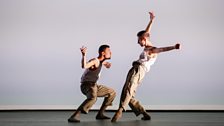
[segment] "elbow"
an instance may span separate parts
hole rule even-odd
[[[81,68],[84,69],[86,68],[86,64],[82,62],[81,64]]]
[[[83,69],[87,69],[87,66],[83,65],[80,67]]]

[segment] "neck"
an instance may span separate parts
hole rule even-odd
[[[146,40],[145,47],[152,47],[153,46],[151,42]]]
[[[99,56],[97,57],[100,62],[102,62],[106,60],[105,57],[101,56]]]

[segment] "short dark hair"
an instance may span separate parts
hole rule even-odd
[[[141,31],[137,33],[137,36],[140,37],[147,32],[144,30]]]
[[[108,45],[101,45],[98,50],[98,53],[101,54],[101,52],[105,51],[106,48],[110,48],[110,46]]]

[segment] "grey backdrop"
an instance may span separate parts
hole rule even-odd
[[[224,60],[223,42],[224,38],[224,17],[223,0],[134,0],[45,0],[0,0],[0,109],[7,109],[32,108],[38,109],[41,108],[48,109],[55,108],[74,109],[86,98],[82,94],[79,87],[80,78],[83,71],[80,64],[81,56],[79,48],[83,45],[88,46],[88,51],[87,58],[96,57],[99,45],[104,44],[109,44],[113,53],[111,61],[112,65],[111,70],[103,69],[99,82],[115,89],[117,93],[113,108],[116,108],[119,103],[120,93],[128,71],[133,60],[137,59],[142,49],[137,43],[136,33],[141,30],[145,29],[149,19],[148,11],[154,11],[156,18],[152,28],[152,35],[151,39],[154,45],[159,47],[173,45],[177,42],[182,43],[182,49],[160,54],[156,62],[152,67],[151,71],[147,74],[142,84],[138,89],[136,96],[146,108],[155,109],[224,109],[224,76],[223,68]],[[99,99],[93,108],[98,108],[103,99]]]

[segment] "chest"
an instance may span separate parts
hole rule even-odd
[[[140,55],[139,59],[140,57],[140,59],[149,60],[157,57],[157,54],[155,53],[150,53],[150,55],[147,51],[143,51]]]

